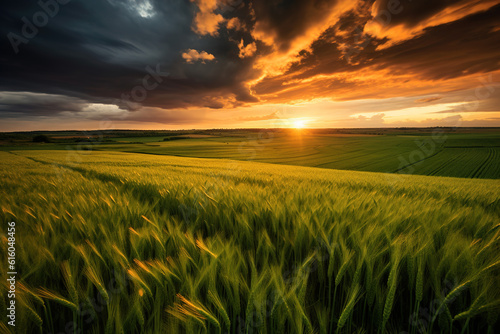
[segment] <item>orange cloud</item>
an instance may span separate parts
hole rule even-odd
[[[243,30],[244,28],[244,24],[236,17],[232,17],[234,18],[229,19],[226,24],[226,28],[229,30],[233,29],[236,30]]]
[[[419,99],[415,100],[415,103],[427,103],[436,101],[442,99],[442,97],[437,96],[435,97],[431,97]]]
[[[217,0],[189,0],[192,2],[196,2],[199,8],[199,10],[196,15],[193,24],[193,30],[197,33],[201,35],[206,35],[217,36],[220,23],[224,21],[224,18],[219,14],[215,14],[214,12],[217,8]]]
[[[301,80],[291,81],[287,84],[286,80],[281,76],[273,78],[266,78],[255,85],[251,88],[261,100],[270,103],[288,103],[292,101],[309,101],[315,99],[327,97],[336,101],[347,101],[351,100],[391,98],[401,96],[410,96],[435,94],[437,89],[435,81],[421,78],[411,73],[396,73],[390,70],[377,70],[371,67],[356,71],[339,73],[328,75],[319,75]],[[439,88],[438,92],[443,93],[469,89],[476,86],[480,87],[485,74],[476,74],[439,81]],[[493,78],[500,78],[500,71],[493,73]]]
[[[276,71],[264,71],[265,75],[251,85],[252,92],[263,102],[272,103],[286,103],[297,101],[305,101],[321,98],[328,98],[338,101],[388,98],[402,96],[433,95],[467,89],[480,85],[480,79],[492,73],[496,79],[500,73],[499,61],[500,50],[490,46],[500,44],[500,33],[492,28],[498,25],[497,18],[500,11],[500,4],[486,11],[474,14],[450,23],[427,28],[418,36],[381,50],[377,48],[388,41],[371,36],[366,45],[359,45],[359,36],[352,36],[352,27],[361,26],[371,18],[365,15],[362,10],[353,11],[340,17],[337,23],[318,36],[308,48],[288,58],[284,57],[280,64],[283,69]],[[422,21],[439,16],[443,12],[457,13],[453,5],[451,9],[440,9],[436,12],[426,13],[420,15]],[[346,60],[341,49],[343,45],[356,49],[353,62]],[[478,3],[469,1],[469,11],[477,10]],[[406,18],[400,22],[409,21],[414,27],[419,25],[420,21],[413,22],[414,18]],[[417,103],[429,103],[437,99],[425,99]],[[462,0],[460,8],[466,8]],[[271,55],[269,59],[277,59],[275,55]]]
[[[270,120],[279,119],[281,118],[278,111],[277,111],[261,116],[240,117],[237,119],[240,121],[253,121]]]
[[[319,37],[321,33],[336,23],[340,15],[356,7],[358,1],[332,1],[326,0],[321,2],[304,2],[297,5],[301,8],[294,8],[290,13],[278,11],[276,8],[268,8],[273,6],[272,2],[265,2],[258,7],[254,3],[256,22],[251,33],[254,39],[262,42],[272,49],[272,52],[258,59],[255,67],[262,70],[268,74],[275,75],[283,71],[288,63],[293,60],[300,51],[309,49],[311,43]],[[278,12],[271,16],[269,12]]]
[[[192,49],[188,50],[182,54],[182,58],[186,60],[187,63],[192,63],[198,61],[202,61],[200,62],[205,63],[206,61],[210,61],[215,59],[215,57],[211,54],[207,53],[206,51],[202,51],[200,52],[196,50]]]
[[[373,19],[368,22],[363,29],[365,33],[381,38],[388,38],[387,43],[378,47],[381,49],[418,36],[424,32],[427,28],[449,23],[463,18],[469,15],[487,10],[500,3],[500,0],[460,0],[455,3],[450,4],[445,1],[441,2],[435,1],[420,1],[410,2],[395,0],[378,0],[373,4],[371,14]],[[437,7],[432,12],[432,6]]]
[[[244,43],[243,38],[238,46],[240,51],[239,53],[239,57],[241,58],[252,57],[255,53],[257,51],[257,47],[255,42],[250,43],[245,46]]]

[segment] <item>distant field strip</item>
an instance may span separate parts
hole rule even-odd
[[[18,282],[17,311],[19,333],[58,332],[127,333],[310,333],[495,333],[500,312],[500,181],[358,172],[220,159],[206,159],[106,151],[80,152],[76,157],[68,151],[21,150],[0,153],[0,171],[1,221],[16,221]],[[496,151],[486,151],[478,156],[483,163],[473,171],[479,174],[490,165]],[[7,285],[7,273],[1,270],[2,289]],[[0,297],[0,306],[5,309],[7,301],[5,294]],[[2,238],[1,249],[6,252],[6,238]],[[6,257],[0,257],[0,266],[6,267]],[[8,328],[0,323],[1,332],[9,333]],[[0,232],[6,234],[5,225],[1,225]]]
[[[264,132],[260,136],[240,137],[217,137],[188,139],[163,142],[147,142],[140,144],[125,144],[121,143],[97,145],[94,149],[165,155],[170,155],[192,157],[241,160],[336,169],[381,172],[393,172],[426,175],[496,179],[500,178],[500,134],[446,134],[443,140],[437,140],[430,135],[412,136],[327,136],[292,133],[286,136],[266,137],[268,133]],[[411,157],[418,157],[412,161]]]
[[[457,177],[474,178],[487,178],[494,179],[499,178],[500,172],[500,148],[446,148],[435,155],[430,157],[423,162],[418,163],[414,165],[413,173],[416,174],[440,176],[448,176],[452,174]],[[405,172],[406,168],[401,171]]]

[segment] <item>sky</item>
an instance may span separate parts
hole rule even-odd
[[[305,127],[309,128],[467,126],[500,126],[500,0],[231,0],[17,0],[2,2],[0,14],[0,131],[122,129],[177,129]]]

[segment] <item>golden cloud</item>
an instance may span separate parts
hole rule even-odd
[[[210,54],[205,51],[201,51],[200,53],[199,51],[192,49],[188,50],[182,54],[182,58],[185,59],[187,63],[193,63],[197,61],[202,61],[200,62],[205,63],[206,61],[210,61],[215,59],[214,55]]]

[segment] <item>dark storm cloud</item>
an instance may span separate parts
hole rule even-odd
[[[89,110],[72,114],[70,113],[65,113],[64,116],[72,116],[81,117],[88,120],[93,120],[107,122],[111,124],[115,122],[144,123],[160,123],[173,125],[174,124],[192,124],[202,122],[207,119],[205,112],[202,112],[190,110],[185,110],[181,113],[176,110],[167,110],[159,108],[144,107],[133,112],[128,112],[124,111],[117,113],[113,111],[107,113],[100,110]]]
[[[85,101],[66,96],[42,94],[22,92],[0,92],[0,115],[6,117],[26,117],[27,115],[36,116],[51,116],[60,112],[80,112],[83,108],[85,104]]]
[[[233,103],[256,101],[245,88],[243,81],[254,77],[251,60],[240,60],[238,45],[229,39],[226,33],[216,38],[209,37],[201,38],[191,29],[195,4],[188,1],[134,0],[111,1],[97,0],[73,0],[64,5],[59,5],[58,12],[45,26],[38,28],[38,33],[26,43],[18,44],[19,53],[15,53],[7,36],[10,32],[22,37],[23,16],[33,23],[33,15],[43,10],[35,1],[15,1],[4,4],[0,15],[2,42],[0,91],[23,91],[65,95],[100,103],[115,103],[124,94],[130,95],[135,86],[142,85],[144,76],[148,75],[147,66],[154,69],[160,65],[162,73],[169,73],[168,77],[163,77],[160,85],[147,92],[147,98],[138,102],[144,105],[169,108],[196,106],[222,107],[222,102],[213,100],[220,96],[234,96]],[[195,62],[189,65],[181,56],[188,48],[213,54],[215,60],[210,65]],[[56,1],[42,0],[43,4]],[[237,38],[242,33],[232,32]]]

